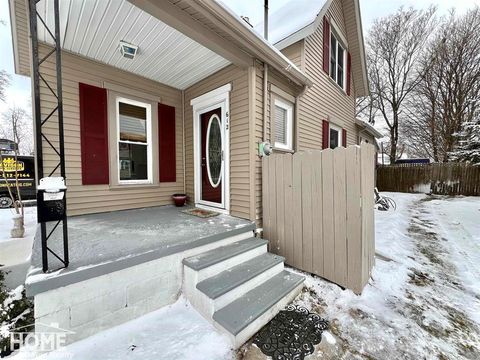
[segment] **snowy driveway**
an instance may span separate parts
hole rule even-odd
[[[466,197],[432,197],[427,195],[390,193],[397,203],[397,212],[376,212],[376,247],[378,256],[372,278],[360,297],[320,279],[308,276],[306,290],[296,301],[315,310],[331,321],[331,331],[338,339],[329,349],[330,357],[319,352],[312,358],[356,359],[480,359],[480,198]]]

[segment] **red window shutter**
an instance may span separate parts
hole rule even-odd
[[[348,96],[350,96],[351,80],[351,55],[348,51],[347,56],[347,75],[346,88],[346,92]]]
[[[347,147],[347,133],[346,129],[342,129],[342,145],[343,147]]]
[[[81,151],[82,177],[82,185],[109,184],[108,133],[107,102],[107,93],[105,89],[81,83],[79,83],[80,121]]]
[[[322,133],[322,148],[325,149],[329,148],[329,123],[327,120],[323,120]]]
[[[158,103],[158,117],[159,149],[159,168],[160,182],[176,182],[176,152],[175,129],[175,107],[174,107]]]
[[[328,74],[329,74],[330,52],[330,24],[326,16],[324,16],[323,23],[323,70]]]

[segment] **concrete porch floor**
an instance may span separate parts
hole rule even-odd
[[[68,217],[68,237],[70,264],[68,268],[44,274],[42,270],[41,243],[38,229],[34,242],[32,254],[32,267],[27,280],[27,286],[38,281],[48,280],[56,276],[76,272],[83,272],[82,276],[92,277],[131,266],[209,243],[220,239],[225,232],[233,234],[237,232],[244,232],[248,228],[254,230],[254,224],[250,221],[223,214],[208,218],[202,218],[181,212],[189,207],[160,206],[154,207]],[[48,241],[48,247],[63,257],[61,230],[60,225]],[[54,270],[59,268],[62,264],[49,252],[49,269]],[[47,229],[52,226],[56,223],[49,223]]]

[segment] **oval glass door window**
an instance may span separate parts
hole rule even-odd
[[[211,116],[208,124],[206,138],[207,171],[208,173],[209,181],[212,187],[216,188],[220,184],[221,180],[222,166],[222,140],[221,125],[219,117],[215,114]]]

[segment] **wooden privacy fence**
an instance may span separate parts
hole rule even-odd
[[[374,171],[375,153],[373,145],[365,144],[360,146],[322,150],[315,150],[290,154],[274,154],[263,159],[263,219],[264,237],[269,240],[271,251],[285,257],[286,263],[294,267],[320,276],[359,293],[368,281],[374,262],[375,247],[374,232]]]
[[[448,195],[463,195],[480,196],[480,166],[475,166],[459,163],[435,163],[433,164],[404,164],[383,166],[379,166],[377,172],[377,186],[380,191],[411,192],[418,192]]]

